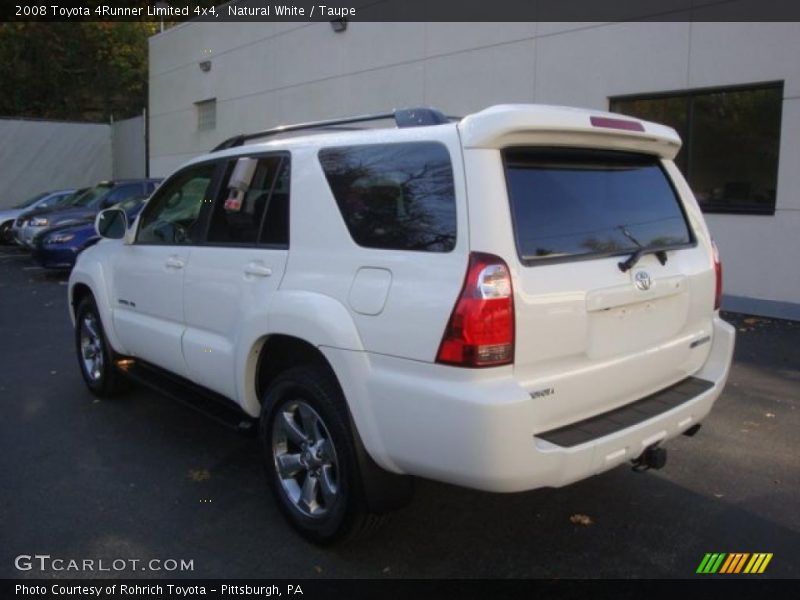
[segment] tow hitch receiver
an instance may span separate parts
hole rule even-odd
[[[667,453],[666,449],[654,445],[649,447],[638,457],[632,461],[633,465],[633,472],[642,472],[651,469],[660,469],[665,466],[667,458]]]

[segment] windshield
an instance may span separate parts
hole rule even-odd
[[[41,193],[27,199],[23,202],[14,206],[13,208],[18,209],[22,209],[28,207],[48,194],[46,191],[45,193]]]
[[[531,264],[546,258],[626,254],[642,248],[651,249],[680,246],[691,242],[690,232],[676,195],[657,157],[618,152],[563,149],[511,149],[504,153],[507,180],[518,248],[521,259]]]
[[[77,207],[86,207],[92,205],[97,201],[111,189],[111,186],[107,185],[99,185],[85,192],[85,193],[75,200],[72,206]]]
[[[84,188],[73,193],[65,196],[57,201],[54,207],[65,208],[73,205],[88,189]]]

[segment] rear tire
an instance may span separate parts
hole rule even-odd
[[[88,388],[95,395],[102,398],[109,398],[120,394],[125,388],[126,382],[114,363],[116,356],[107,341],[101,320],[94,300],[90,295],[80,301],[76,313],[75,340],[77,357],[81,373]]]
[[[291,369],[278,376],[268,389],[263,400],[259,428],[269,484],[281,510],[291,525],[304,537],[317,544],[326,544],[345,538],[357,537],[375,529],[382,516],[370,514],[367,509],[344,397],[331,374],[321,367],[305,366]]]

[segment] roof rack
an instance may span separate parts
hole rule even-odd
[[[287,125],[252,133],[236,135],[215,146],[211,152],[219,151],[243,145],[247,141],[254,139],[278,135],[283,133],[313,129],[328,128],[349,124],[382,120],[393,119],[398,128],[405,128],[438,125],[449,123],[452,117],[447,116],[435,109],[423,107],[404,109],[396,109],[391,112],[355,116],[335,119],[315,121],[298,124]]]

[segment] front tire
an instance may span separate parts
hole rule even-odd
[[[269,484],[281,510],[290,523],[301,535],[318,544],[325,544],[347,537],[354,537],[374,527],[380,517],[368,514],[361,487],[360,474],[344,398],[332,375],[320,367],[308,366],[291,369],[280,375],[270,386],[264,398],[259,428]]]
[[[94,300],[90,295],[80,301],[76,313],[75,342],[78,361],[83,378],[87,386],[94,395],[103,398],[108,398],[119,394],[125,388],[122,374],[118,371],[114,363],[116,356],[108,344],[100,317]]]
[[[12,232],[13,220],[0,224],[0,244],[9,245],[13,243]]]

